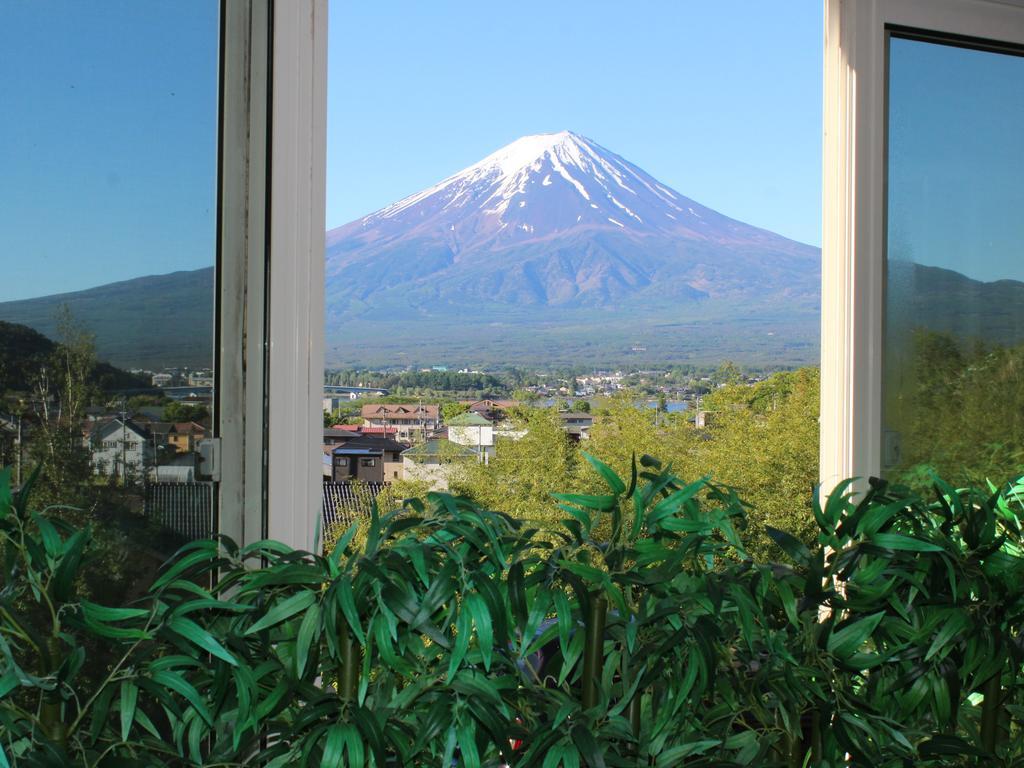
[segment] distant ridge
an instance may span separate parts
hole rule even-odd
[[[0,303],[0,320],[26,325],[51,338],[56,334],[56,314],[61,305],[67,305],[77,321],[96,335],[98,357],[122,368],[175,366],[206,367],[211,365],[213,354],[213,312],[214,270],[209,268],[136,278],[80,291]]]
[[[419,366],[442,363],[473,366],[530,365],[567,366],[710,364],[727,358],[751,365],[816,364],[819,352],[820,250],[729,218],[682,195],[623,158],[580,135],[565,131],[524,137],[432,186],[326,234],[326,356],[328,365]],[[100,356],[121,367],[208,366],[212,356],[213,268],[126,280],[87,290],[0,304],[0,318],[53,335],[57,308],[64,303],[96,336]],[[893,328],[921,325],[991,342],[1018,343],[1024,323],[1024,283],[1007,280],[982,284],[953,271],[896,262],[889,280],[891,288],[914,286],[914,299],[892,309]]]

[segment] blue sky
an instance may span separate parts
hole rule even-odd
[[[767,4],[745,0],[644,0],[627,4],[617,0],[527,0],[501,4],[461,0],[406,2],[335,2],[331,5],[327,226],[336,227],[441,180],[522,135],[568,129],[584,135],[633,162],[678,191],[728,215],[814,245],[820,245],[822,4],[814,0],[779,0]]]
[[[0,193],[0,301],[74,290],[138,276],[213,265],[215,250],[218,43],[218,4],[212,0],[104,0],[100,2],[37,0],[4,0],[0,13],[0,150],[2,154]]]
[[[821,3],[802,0],[756,3],[745,0],[647,0],[630,4],[605,0],[492,4],[466,0],[367,2],[336,0],[331,3],[327,225],[335,227],[436,182],[522,135],[571,128],[642,167],[682,193],[731,216],[812,244],[820,243]],[[0,301],[69,291],[142,275],[211,266],[214,259],[217,47],[216,0],[103,0],[5,0],[0,11],[0,142],[4,155],[0,201]]]
[[[889,226],[889,257],[952,269],[979,280],[1024,279],[1024,143],[1020,140],[1024,119],[1024,57],[893,38],[890,49]]]

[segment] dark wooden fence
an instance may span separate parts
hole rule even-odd
[[[210,537],[214,531],[214,501],[215,485],[211,482],[187,482],[181,483],[161,482],[147,484],[145,488],[145,514],[157,520],[167,528],[190,540]]]
[[[325,482],[323,486],[322,527],[324,531],[334,526],[341,525],[347,526],[360,517],[369,517],[372,503],[385,484],[380,483],[345,483]]]
[[[144,510],[146,515],[157,520],[165,527],[190,540],[209,537],[214,534],[215,523],[213,511],[214,507],[215,484],[211,482],[159,482],[146,484]],[[371,503],[383,487],[381,483],[323,483],[322,530],[337,525],[347,525],[359,517],[369,516]]]

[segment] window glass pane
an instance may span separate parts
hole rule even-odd
[[[916,484],[927,484],[930,467],[954,482],[1006,479],[1024,464],[1024,311],[1024,140],[1024,58],[1015,55],[895,37],[890,40],[887,282],[885,328],[883,466],[889,474]]]
[[[60,513],[76,525],[90,524],[100,552],[87,571],[86,585],[95,601],[120,603],[142,590],[166,555],[191,537],[210,535],[214,515],[212,483],[205,482],[196,447],[212,430],[214,268],[216,249],[219,5],[215,0],[160,0],[84,3],[73,0],[4,3],[0,25],[0,143],[4,155],[0,199],[0,462],[12,467],[16,483],[41,470],[32,506],[69,503],[79,510]]]

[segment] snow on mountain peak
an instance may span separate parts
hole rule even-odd
[[[634,225],[645,222],[639,210],[654,207],[685,213],[674,194],[638,168],[583,136],[566,130],[559,132],[524,136],[431,187],[401,200],[360,220],[363,228],[387,220],[398,221],[410,216],[423,216],[424,207],[452,215],[473,212],[494,218],[501,229],[510,224],[532,235],[534,228],[520,228],[520,221],[507,219],[507,211],[525,208],[534,185],[545,189],[560,184],[561,194],[576,198],[577,203],[569,205],[580,210],[566,211],[566,223],[579,223],[581,219],[621,228],[625,226],[620,219]]]

